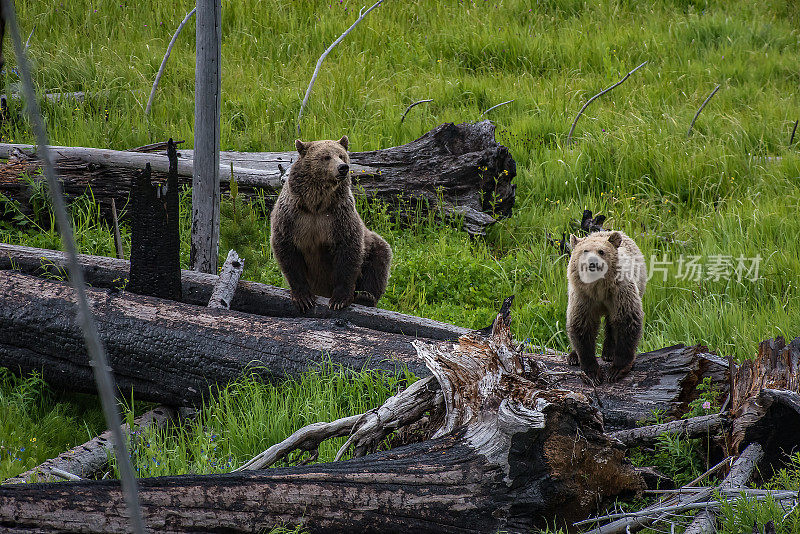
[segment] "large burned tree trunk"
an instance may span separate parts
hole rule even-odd
[[[542,375],[531,380],[521,377],[522,363],[511,343],[508,317],[500,317],[490,339],[465,335],[457,345],[417,343],[416,347],[442,387],[447,411],[444,424],[434,439],[343,462],[227,475],[169,477],[140,480],[140,497],[147,527],[155,531],[187,532],[202,531],[252,532],[282,524],[303,526],[313,532],[518,532],[523,532],[584,517],[606,501],[641,490],[642,482],[633,467],[623,459],[624,454],[603,431],[600,414],[583,394],[548,387]],[[124,502],[117,482],[0,486],[0,522],[9,532],[77,530],[85,532],[118,532],[126,529]]]
[[[171,405],[198,404],[211,386],[224,385],[250,371],[265,381],[277,382],[306,371],[319,362],[329,361],[349,369],[373,368],[393,370],[399,365],[407,365],[412,371],[425,372],[410,343],[414,338],[398,334],[389,335],[332,319],[274,318],[187,304],[141,295],[89,288],[86,293],[119,388],[124,396]],[[72,290],[66,283],[50,281],[8,271],[0,272],[0,365],[16,372],[41,371],[45,380],[54,387],[93,393],[95,386],[89,361],[77,320]]]
[[[465,229],[472,234],[482,235],[497,219],[509,216],[514,205],[516,165],[507,148],[495,142],[493,123],[485,121],[474,124],[443,124],[408,144],[376,151],[351,153],[351,166],[355,192],[387,202],[401,218],[411,218],[420,209],[439,210],[448,217],[463,217]],[[135,173],[149,162],[153,170],[153,179],[164,181],[169,164],[163,152],[149,154],[77,147],[53,147],[57,170],[68,196],[81,195],[89,186],[105,212],[110,213],[111,199],[115,199],[118,206],[125,206]],[[221,185],[224,191],[231,175],[231,165],[242,194],[253,194],[258,189],[274,195],[297,155],[295,152],[272,153],[221,152],[220,160]],[[8,164],[0,166],[0,192],[18,200],[29,210],[30,187],[23,176],[33,176],[39,164],[31,145],[0,144],[0,158],[9,158]],[[183,150],[180,154],[178,172],[181,184],[191,184],[193,150]]]
[[[116,290],[128,276],[129,263],[123,260],[80,255],[79,262],[92,289],[98,321],[109,326],[102,332],[115,353],[114,368],[119,375],[140,377],[146,388],[133,392],[138,398],[174,404],[189,393],[194,402],[200,398],[196,378],[202,374],[201,384],[222,383],[246,370],[249,360],[261,360],[260,373],[268,380],[305,369],[301,356],[317,361],[324,356],[347,366],[392,368],[386,357],[395,358],[420,374],[428,373],[408,343],[415,338],[454,339],[470,331],[462,327],[379,309],[354,305],[333,314],[321,297],[310,317],[297,317],[287,290],[253,282],[240,281],[230,308],[242,313],[201,309],[208,302],[218,276],[188,271],[182,271],[183,297],[185,304],[129,295]],[[687,347],[680,345],[638,355],[634,370],[619,384],[604,384],[595,389],[583,383],[579,370],[564,363],[564,354],[554,351],[525,355],[525,365],[533,359],[558,374],[552,384],[599,400],[607,429],[628,428],[650,417],[656,409],[671,417],[683,414],[688,403],[696,397],[696,385],[708,375],[717,383],[727,384],[727,362],[699,346]],[[84,380],[84,359],[76,358],[80,365],[66,361],[61,345],[64,339],[81,339],[76,327],[63,315],[73,313],[67,286],[59,282],[10,277],[10,273],[0,271],[0,316],[6,328],[14,328],[20,341],[1,343],[0,364],[13,370],[37,368],[54,375],[53,380],[69,387]],[[15,268],[27,274],[53,277],[63,273],[64,256],[61,252],[0,244],[0,270]],[[26,280],[11,292],[10,280]],[[263,345],[257,341],[262,331],[266,332]],[[250,345],[255,347],[253,355],[246,353]],[[157,398],[150,398],[150,392],[160,392]],[[207,362],[198,355],[210,354]],[[182,391],[176,398],[164,398]],[[184,375],[184,365],[192,371]]]

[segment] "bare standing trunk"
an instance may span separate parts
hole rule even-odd
[[[195,153],[192,198],[192,222],[190,264],[193,270],[216,274],[219,237],[220,205],[220,186],[219,163],[220,141],[221,73],[221,0],[198,0],[196,15],[196,65],[195,88]]]

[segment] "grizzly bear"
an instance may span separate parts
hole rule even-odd
[[[315,306],[314,294],[330,298],[329,307],[334,310],[345,308],[353,302],[374,307],[387,288],[392,252],[388,243],[378,235],[366,228],[356,209],[351,187],[347,135],[337,141],[329,140],[303,142],[298,139],[295,143],[300,158],[291,166],[288,178],[271,213],[271,248],[280,268],[290,287],[292,301],[302,313]]]
[[[602,351],[602,360],[612,363],[607,375],[608,381],[615,382],[625,376],[633,366],[638,344],[642,336],[643,320],[642,296],[645,290],[647,278],[644,257],[633,240],[620,231],[599,231],[581,239],[571,234],[570,239],[572,250],[568,268],[568,299],[566,328],[572,350],[569,356],[569,364],[578,364],[592,383],[600,383],[603,379],[600,367],[595,357],[595,346],[601,317],[605,316],[605,338]]]

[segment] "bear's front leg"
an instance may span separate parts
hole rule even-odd
[[[608,381],[615,382],[627,375],[633,366],[638,345],[642,335],[643,315],[640,307],[625,313],[619,313],[613,320],[611,327],[614,331],[614,351],[611,368],[608,373]]]
[[[567,331],[573,351],[576,353],[582,370],[593,384],[598,384],[602,382],[602,375],[600,367],[595,356],[596,339],[599,329],[599,317],[587,311],[576,313],[575,306],[570,306],[571,310],[568,310]]]
[[[601,357],[604,362],[613,362],[614,356],[614,352],[616,349],[615,332],[610,319],[606,316],[605,323],[605,337],[604,339]]]
[[[315,299],[307,278],[307,266],[301,251],[296,246],[290,237],[283,233],[276,233],[272,239],[273,254],[290,287],[291,298],[293,303],[302,314],[315,306]]]
[[[345,228],[338,228],[338,232],[346,232],[338,240],[335,232],[336,241],[333,250],[333,260],[332,271],[333,287],[329,305],[331,310],[340,310],[350,305],[354,299],[356,282],[363,262],[363,235],[355,237],[351,234],[356,230]]]

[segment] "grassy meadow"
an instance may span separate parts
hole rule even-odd
[[[800,336],[800,134],[789,144],[793,124],[800,116],[800,3],[783,1],[674,0],[408,1],[385,0],[334,50],[324,62],[302,122],[303,140],[349,136],[351,151],[372,150],[407,143],[443,122],[475,122],[489,106],[515,100],[486,114],[518,164],[515,215],[495,225],[485,239],[471,240],[463,231],[428,220],[399,228],[379,205],[358,205],[366,222],[387,239],[395,252],[391,279],[381,307],[476,328],[488,325],[503,298],[515,293],[513,330],[517,339],[565,350],[566,260],[545,238],[547,232],[560,237],[586,208],[609,217],[607,225],[631,235],[655,268],[644,297],[645,323],[642,351],[677,343],[702,343],[721,354],[747,359],[763,338]],[[149,118],[143,110],[168,41],[193,1],[16,1],[24,37],[35,27],[29,50],[38,89],[49,92],[88,91],[85,103],[45,103],[44,110],[52,144],[124,149],[174,137],[192,145],[194,66],[194,21],[188,24],[174,47]],[[223,0],[222,150],[293,150],[299,107],[319,54],[357,18],[362,4],[346,1],[269,2],[258,0]],[[219,471],[254,454],[307,422],[363,411],[393,393],[399,383],[385,376],[362,372],[345,387],[341,371],[323,367],[302,383],[264,389],[245,380],[235,385],[251,393],[261,418],[249,418],[220,398],[184,436],[152,436],[163,469],[145,458],[136,465],[147,474]],[[19,404],[17,438],[0,423],[0,478],[13,475],[103,427],[97,408],[85,399],[54,395],[34,378],[0,380],[0,414]],[[232,247],[246,258],[244,278],[286,286],[268,247],[268,219],[258,201],[234,211],[229,198],[222,205],[221,258]],[[45,221],[15,221],[13,203],[0,199],[0,241],[59,249],[59,238]],[[89,198],[73,205],[80,250],[86,253],[113,255],[113,240]],[[705,470],[697,442],[665,443],[650,460],[677,474]],[[775,517],[780,532],[796,532],[798,513],[784,520],[774,508],[745,502],[725,512],[724,532],[740,532],[747,519]],[[32,142],[32,132],[13,102],[0,134],[4,142]],[[592,103],[578,122],[571,146],[566,143],[572,119],[586,100],[644,61],[649,62],[620,86]],[[188,265],[189,193],[182,193],[182,261]],[[2,76],[6,92],[19,90],[13,55],[8,53]],[[18,461],[21,443],[36,436],[42,452]],[[718,83],[722,86],[699,117],[689,138],[686,132],[697,109]],[[799,459],[772,484],[796,484],[800,471]],[[42,400],[18,400],[27,380],[33,380]],[[411,110],[402,125],[399,117],[411,102],[434,99]],[[280,420],[288,406],[301,415]],[[265,418],[273,417],[274,431],[264,431]],[[42,422],[52,410],[58,412],[50,426]],[[214,454],[210,434],[223,441]],[[122,226],[123,239],[129,246],[129,229]]]

